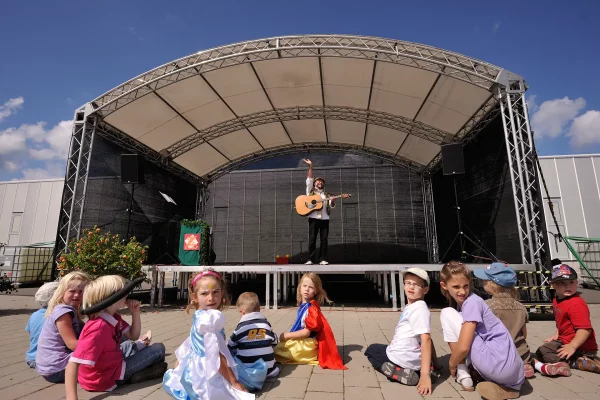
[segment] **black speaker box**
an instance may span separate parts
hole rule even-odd
[[[463,150],[463,146],[460,142],[455,144],[447,144],[441,146],[442,155],[442,159],[443,175],[457,175],[466,173],[465,172]]]
[[[131,184],[141,184],[145,183],[143,170],[142,165],[142,157],[136,154],[121,154],[121,182]]]

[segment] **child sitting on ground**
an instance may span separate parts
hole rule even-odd
[[[577,275],[574,269],[567,265],[563,264],[553,267],[551,279],[551,284],[557,294],[553,301],[554,314],[557,330],[553,336],[545,340],[545,344],[539,347],[533,356],[535,369],[544,375],[553,376],[571,376],[570,368],[591,372],[600,373],[600,361],[596,356],[598,349],[594,330],[591,323],[589,309],[585,301],[579,295],[577,291],[578,286]]]
[[[57,281],[46,283],[39,288],[35,295],[35,299],[41,308],[32,314],[29,319],[25,329],[30,334],[30,346],[26,354],[26,363],[31,368],[36,368],[35,357],[37,352],[38,340],[40,334],[45,321],[45,314],[47,310],[48,304],[57,288],[59,284]]]
[[[485,381],[478,384],[476,388],[481,396],[489,400],[515,399],[520,396],[519,391],[524,381],[524,366],[513,341],[507,329],[493,313],[482,298],[473,293],[471,274],[465,265],[459,262],[452,261],[444,265],[440,273],[440,283],[443,294],[447,297],[451,304],[455,303],[461,312],[451,307],[444,308],[440,314],[443,335],[451,350],[449,365],[451,375],[455,377],[464,390],[473,391],[473,379],[467,368],[465,361],[468,355],[473,368]]]
[[[88,274],[75,271],[66,275],[60,279],[59,285],[49,303],[44,324],[38,339],[38,346],[35,358],[37,372],[49,382],[54,383],[63,383],[65,379],[65,370],[72,352],[76,349],[83,324],[81,320],[80,309],[84,289],[89,280]]]
[[[242,316],[237,326],[230,337],[228,342],[228,346],[235,360],[241,362],[246,367],[251,368],[258,360],[262,360],[268,369],[266,377],[271,378],[277,376],[279,372],[279,368],[275,364],[275,360],[273,348],[278,342],[278,337],[273,331],[271,325],[266,318],[260,311],[260,306],[259,299],[256,293],[250,292],[244,292],[238,298],[236,306]],[[264,380],[251,387],[245,386],[250,390],[261,390]]]
[[[524,364],[525,377],[529,378],[533,377],[535,372],[531,363],[531,354],[530,349],[526,341],[527,335],[526,323],[528,322],[528,314],[523,304],[518,301],[518,292],[515,287],[517,284],[517,277],[515,271],[509,266],[500,262],[495,262],[485,268],[476,269],[473,275],[484,282],[484,289],[488,294],[493,295],[491,299],[486,300],[486,303],[492,311],[503,323],[508,330],[514,342],[518,352]]]
[[[229,295],[226,284],[221,275],[211,268],[190,278],[188,282],[188,290],[190,301],[186,311],[195,309],[193,322],[189,336],[176,351],[177,361],[174,369],[170,369],[164,374],[163,383],[164,390],[175,399],[186,400],[192,399],[197,400],[251,400],[255,399],[255,395],[247,392],[245,388],[238,379],[236,364],[231,355],[226,342],[224,329],[225,318],[221,311],[229,302]],[[265,366],[262,379],[267,375]]]
[[[436,359],[434,347],[431,339],[430,312],[423,298],[428,293],[430,280],[426,271],[419,268],[409,268],[402,271],[404,282],[404,290],[408,303],[400,316],[393,338],[389,346],[384,344],[372,344],[368,346],[365,354],[374,368],[382,373],[390,379],[409,386],[417,386],[418,393],[422,395],[432,394],[432,377],[437,378],[437,374],[432,371],[432,360]]]
[[[86,288],[83,300],[85,313],[88,314],[89,320],[82,331],[77,348],[70,357],[66,372],[66,399],[77,399],[77,381],[86,391],[101,392],[112,391],[118,386],[127,382],[136,383],[161,377],[166,370],[165,355],[165,347],[161,342],[150,345],[139,339],[141,328],[141,313],[139,301],[125,298],[133,287],[131,281],[128,285],[125,279],[116,275],[106,275],[91,281]],[[125,307],[129,308],[132,320],[131,325],[124,321],[117,311]]]
[[[344,365],[338,351],[334,335],[327,320],[323,315],[320,308],[324,301],[331,302],[323,288],[321,280],[316,273],[305,273],[300,280],[297,289],[297,303],[298,307],[297,318],[289,332],[285,332],[280,335],[280,342],[275,349],[275,360],[281,363],[320,365],[324,369],[348,369]]]

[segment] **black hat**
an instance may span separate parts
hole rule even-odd
[[[82,310],[82,315],[89,315],[97,313],[114,304],[118,301],[125,297],[128,297],[135,287],[141,285],[144,281],[144,277],[139,277],[134,280],[127,283],[125,285],[122,289],[114,293],[102,301]]]
[[[575,270],[571,267],[565,264],[561,264],[553,267],[551,279],[552,283],[565,280],[573,280],[577,279],[577,274]]]

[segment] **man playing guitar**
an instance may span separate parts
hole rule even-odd
[[[335,207],[335,199],[331,199],[326,206],[318,210],[313,211],[308,215],[309,227],[309,260],[304,264],[309,265],[317,262],[316,257],[316,244],[317,234],[320,234],[320,265],[328,265],[327,258],[328,237],[329,227],[329,217],[331,209]],[[325,198],[329,195],[324,191],[325,181],[322,177],[313,178],[313,168],[311,160],[303,158],[303,162],[309,166],[306,182],[306,195],[320,194],[321,198]]]

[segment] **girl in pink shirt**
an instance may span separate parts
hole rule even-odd
[[[139,339],[141,331],[141,318],[140,303],[135,300],[128,300],[125,293],[120,299],[104,309],[91,315],[82,332],[77,348],[70,357],[66,372],[65,383],[67,400],[77,399],[77,381],[86,391],[111,391],[119,385],[127,382],[136,383],[160,377],[166,372],[165,347],[161,342],[150,345]],[[123,291],[126,284],[125,278],[115,275],[101,276],[90,282],[85,291],[84,298],[84,308],[87,309],[108,299],[113,295]],[[126,306],[131,313],[132,322],[131,326],[116,312]]]

